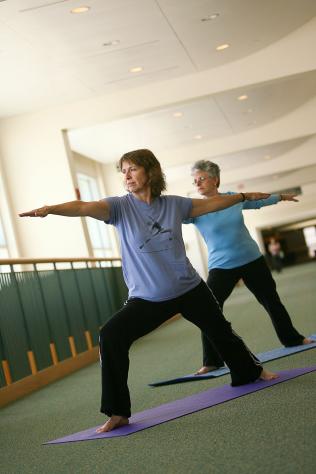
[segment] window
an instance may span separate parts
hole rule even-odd
[[[316,255],[316,227],[314,226],[310,226],[303,228],[303,232],[307,247],[308,247],[309,255],[313,259]]]
[[[109,230],[103,222],[92,218],[87,217],[86,220],[89,234],[93,251],[95,257],[109,257],[113,256],[113,252]],[[98,200],[101,198],[96,178],[80,173],[77,174],[81,200],[86,201],[93,201]]]
[[[2,226],[1,216],[0,219],[0,258],[9,258],[9,254],[8,250],[4,233],[3,224]],[[10,267],[7,265],[0,265],[0,272],[6,272],[10,271]]]
[[[1,219],[0,217],[0,258],[9,258],[9,255],[6,243],[5,234],[4,236],[4,231]]]

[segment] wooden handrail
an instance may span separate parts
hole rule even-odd
[[[121,261],[121,257],[77,257],[73,258],[39,258],[35,259],[29,258],[16,258],[0,259],[0,265],[32,264],[49,263],[58,263],[81,262],[88,262],[111,261]]]

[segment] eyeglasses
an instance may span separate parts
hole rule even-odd
[[[192,184],[196,186],[208,179],[210,178],[208,177],[200,177],[198,178],[193,180]]]

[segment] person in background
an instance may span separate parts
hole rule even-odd
[[[283,266],[283,254],[280,243],[276,238],[271,238],[268,246],[268,250],[271,258],[272,268],[273,269],[277,271],[277,273],[281,273]]]
[[[186,223],[193,223],[201,233],[206,243],[208,251],[208,274],[207,283],[222,310],[225,301],[229,297],[238,281],[242,279],[247,288],[251,291],[270,316],[273,325],[279,339],[284,346],[292,346],[312,343],[312,339],[306,338],[295,329],[288,313],[281,301],[276,288],[276,284],[261,252],[245,225],[242,210],[259,209],[264,206],[275,205],[282,201],[297,201],[294,194],[272,194],[266,199],[251,199],[250,193],[237,193],[242,195],[242,200],[235,205],[219,212],[208,213],[200,216],[196,216],[184,221]],[[218,189],[220,185],[220,170],[218,165],[210,161],[204,160],[199,160],[192,167],[193,184],[197,187],[198,192],[205,200],[221,196],[234,196],[234,192],[220,193]],[[202,332],[203,364],[196,374],[202,374],[216,369],[224,365],[223,359],[205,333]]]
[[[182,220],[226,208],[244,200],[241,194],[218,196],[203,200],[186,198],[178,196],[161,195],[166,186],[160,163],[150,150],[142,149],[123,154],[119,162],[119,168],[123,175],[124,184],[128,193],[124,196],[110,197],[94,202],[75,201],[49,206],[45,206],[20,214],[20,216],[43,217],[52,214],[72,217],[79,216],[89,216],[115,226],[120,237],[123,274],[130,293],[126,303],[100,330],[100,346],[102,382],[101,412],[110,418],[96,431],[106,432],[128,423],[131,412],[131,401],[127,382],[129,366],[129,349],[133,342],[156,328],[177,313],[199,327],[210,340],[231,371],[232,385],[242,385],[259,379],[268,380],[276,378],[276,374],[263,369],[224,317],[221,310],[208,287],[194,269],[186,256],[182,233]],[[248,193],[247,198],[253,200],[269,198],[269,194],[261,193]]]

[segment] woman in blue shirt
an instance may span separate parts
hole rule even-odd
[[[273,324],[278,337],[284,346],[292,346],[311,343],[312,341],[302,335],[293,327],[289,314],[282,303],[276,290],[276,285],[271,273],[256,243],[252,238],[244,222],[242,211],[250,209],[258,209],[264,206],[274,205],[281,201],[297,201],[294,194],[270,195],[268,199],[250,200],[248,193],[242,193],[243,201],[219,212],[213,212],[189,219],[184,223],[194,223],[202,235],[207,245],[208,251],[208,266],[209,272],[207,282],[222,310],[225,301],[229,297],[238,281],[242,279],[247,287],[264,307],[269,315]],[[200,160],[193,165],[192,174],[197,191],[205,198],[212,198],[220,196],[236,194],[231,192],[220,194],[218,190],[220,183],[220,170],[217,164],[206,160]],[[206,373],[224,365],[224,361],[205,334],[202,333],[203,357],[203,365],[196,374]]]
[[[221,196],[206,200],[160,195],[165,188],[165,181],[159,162],[150,150],[137,150],[124,154],[120,160],[119,165],[128,194],[121,197],[111,197],[95,202],[74,201],[57,205],[47,206],[20,214],[21,216],[42,217],[52,214],[74,217],[79,216],[89,216],[106,222],[116,227],[120,237],[123,273],[129,292],[128,302],[103,327],[100,332],[100,351],[102,370],[102,388],[101,411],[110,417],[97,431],[106,432],[128,423],[131,412],[131,402],[127,383],[129,363],[128,352],[133,342],[156,328],[175,314],[180,313],[187,319],[199,327],[212,341],[231,371],[232,385],[239,385],[251,382],[259,378],[266,380],[275,379],[276,375],[263,369],[225,319],[210,290],[193,268],[186,256],[182,233],[182,220],[231,206],[243,200],[241,195]],[[249,193],[248,199],[268,198],[269,194],[257,193]]]

